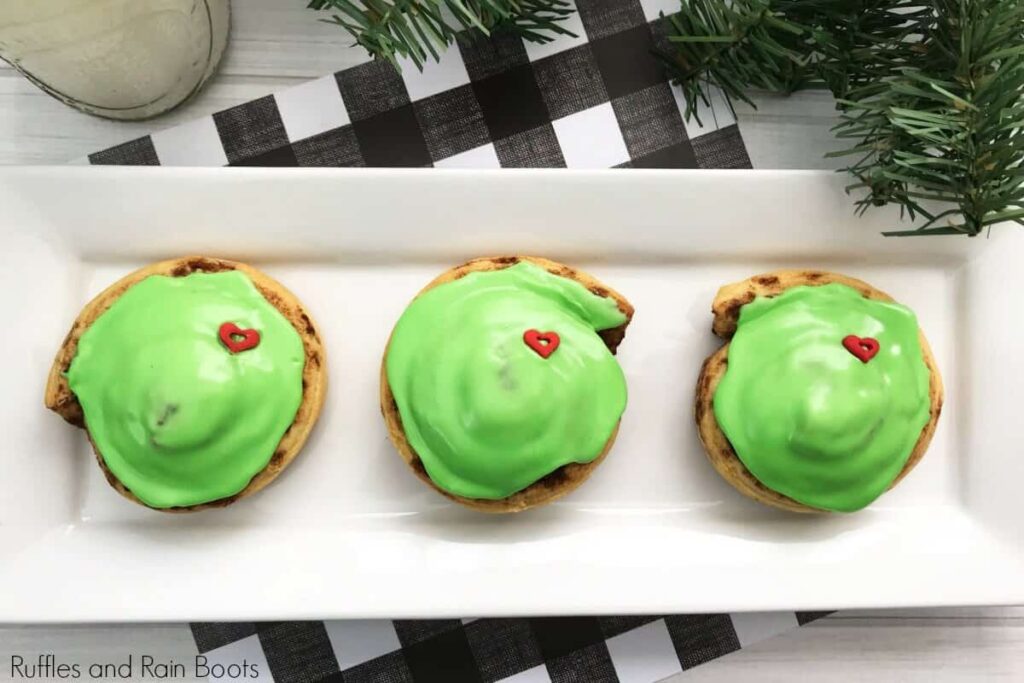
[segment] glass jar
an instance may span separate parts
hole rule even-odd
[[[134,120],[152,117],[172,109],[197,92],[215,71],[228,41],[230,0],[0,0],[0,56],[49,94],[71,106],[91,114],[113,119]]]

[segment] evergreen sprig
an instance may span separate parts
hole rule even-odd
[[[865,88],[852,91],[849,98],[840,100],[843,119],[836,129],[839,138],[855,140],[853,147],[841,153],[858,156],[848,169],[870,193],[858,203],[863,208],[892,201],[927,219],[920,229],[886,234],[979,234],[989,226],[1011,220],[1024,225],[1024,2],[1013,0],[935,0],[935,12],[915,50],[914,60]]]
[[[333,11],[330,21],[344,28],[372,55],[386,59],[399,68],[398,57],[408,58],[421,70],[428,59],[438,60],[441,53],[456,40],[491,35],[493,31],[508,30],[532,42],[544,43],[553,40],[556,34],[575,35],[559,23],[574,12],[567,0],[311,0],[308,6],[313,9]]]
[[[683,0],[681,11],[668,17],[671,28],[669,39],[677,48],[674,54],[662,55],[683,91],[688,113],[700,123],[698,102],[710,103],[707,85],[717,85],[730,101],[739,100],[754,105],[745,92],[750,89],[762,89],[783,93],[790,93],[806,85],[815,54],[810,49],[807,28],[793,21],[773,0],[735,0],[729,3],[718,0]],[[788,6],[809,0],[782,3]]]
[[[851,147],[835,155],[855,155],[847,169],[868,194],[858,202],[861,209],[892,202],[926,221],[919,229],[887,233],[897,235],[958,234],[977,235],[993,224],[1024,219],[1024,0],[682,0],[680,12],[669,17],[670,39],[676,50],[664,56],[683,91],[691,114],[696,116],[698,101],[709,102],[708,86],[717,86],[731,103],[737,99],[752,104],[745,91],[756,88],[785,94],[806,87],[828,87],[836,96],[842,118],[835,131],[840,139],[853,141]]]

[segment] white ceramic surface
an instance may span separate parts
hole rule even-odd
[[[0,586],[0,622],[361,617],[717,611],[1008,603],[1024,601],[1024,506],[1019,497],[1021,426],[1012,400],[1024,374],[1013,315],[1024,278],[1017,264],[1024,236],[1009,228],[987,239],[885,239],[877,233],[897,220],[888,211],[855,220],[840,177],[814,172],[476,172],[19,168],[0,171],[0,302],[8,325],[0,340],[0,429],[6,444],[0,490]],[[286,283],[316,315],[328,346],[331,389],[320,424],[302,457],[265,493],[222,511],[170,517],[134,506],[110,491],[92,460],[83,435],[41,408],[42,385],[53,354],[79,307],[108,281],[145,262],[192,251],[249,259]],[[630,403],[615,450],[587,485],[558,504],[512,518],[484,517],[451,505],[411,477],[388,444],[376,401],[379,353],[395,319],[418,288],[443,268],[472,256],[504,252],[539,253],[580,265],[623,292],[638,310],[619,355],[630,383]],[[938,432],[926,459],[899,488],[859,515],[811,518],[770,511],[739,496],[706,465],[689,413],[700,360],[718,345],[710,330],[709,303],[719,285],[770,268],[802,265],[832,268],[865,278],[916,309],[945,375],[948,397]]]

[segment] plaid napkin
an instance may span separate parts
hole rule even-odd
[[[684,119],[684,103],[652,52],[665,45],[665,25],[659,14],[673,12],[679,0],[576,0],[577,13],[565,25],[575,33],[538,46],[508,35],[459,45],[421,72],[408,62],[400,72],[385,62],[372,61],[242,105],[89,155],[89,163],[197,166],[381,166],[463,168],[536,167],[603,168],[750,168],[750,161],[733,116],[721,96],[699,113],[703,126]],[[652,683],[817,618],[825,613],[787,612],[631,617],[587,617],[413,621],[357,621],[191,624],[196,646],[211,664],[257,664],[261,680],[405,683],[545,683],[566,681]]]
[[[541,167],[598,168],[750,168],[750,162],[730,109],[719,96],[700,115],[703,126],[684,121],[681,94],[670,86],[654,50],[667,47],[661,11],[673,12],[678,0],[576,0],[577,12],[564,25],[577,36],[561,36],[546,45],[526,43],[510,33],[448,49],[439,64],[429,63],[422,72],[408,62],[400,72],[384,61],[374,61],[172,128],[89,155],[91,164],[133,164],[195,166],[388,166],[456,168]]]
[[[198,648],[211,667],[216,664],[256,667],[260,681],[293,682],[333,681],[355,683],[653,683],[825,615],[821,612],[788,612],[630,617],[587,617],[410,621],[341,621],[211,624],[197,623],[190,625]]]

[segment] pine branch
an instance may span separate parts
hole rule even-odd
[[[696,116],[696,101],[708,101],[707,86],[717,86],[731,104],[737,99],[754,106],[745,92],[752,89],[788,94],[804,88],[829,88],[840,97],[904,62],[911,55],[906,39],[914,34],[923,11],[918,0],[697,0],[682,0],[680,13],[667,16],[671,28],[668,39],[676,48],[676,53],[664,56],[677,83],[682,86],[692,116]],[[875,55],[884,46],[894,63],[884,65]]]
[[[370,54],[387,60],[399,68],[398,57],[408,58],[421,70],[428,59],[438,60],[441,53],[456,40],[490,35],[495,31],[510,31],[529,41],[541,43],[549,42],[558,34],[574,36],[559,23],[574,12],[567,0],[309,0],[310,9],[333,11],[329,21],[343,28]]]
[[[835,131],[840,138],[860,141],[849,151],[861,157],[847,168],[859,181],[854,187],[867,188],[868,196],[858,202],[860,208],[893,202],[926,220],[921,229],[888,233],[893,235],[962,234],[976,236],[994,224],[1010,220],[1024,225],[1024,26],[1024,3],[1020,0],[932,0],[933,11],[913,60],[879,81],[873,91],[854,100],[841,102],[844,118]]]
[[[836,96],[843,121],[835,128],[838,138],[853,141],[850,148],[834,155],[853,155],[856,160],[846,169],[859,181],[850,188],[867,188],[868,196],[857,203],[860,210],[894,202],[913,217],[921,215],[927,220],[921,229],[886,234],[978,234],[993,224],[1006,221],[1024,222],[1024,0],[682,0],[680,13],[669,17],[675,54],[665,56],[686,97],[690,116],[696,116],[698,100],[708,101],[707,87],[719,87],[731,105],[735,99],[751,103],[745,91],[753,88],[783,93],[809,87],[828,87]]]
[[[688,113],[700,123],[698,102],[710,103],[708,85],[714,85],[721,89],[730,105],[736,99],[754,105],[744,92],[753,88],[788,93],[797,90],[806,83],[811,54],[807,47],[810,39],[807,28],[789,20],[773,4],[772,0],[735,0],[729,3],[718,0],[684,0],[681,11],[668,17],[671,28],[668,38],[676,48],[675,54],[661,55],[683,91]]]

